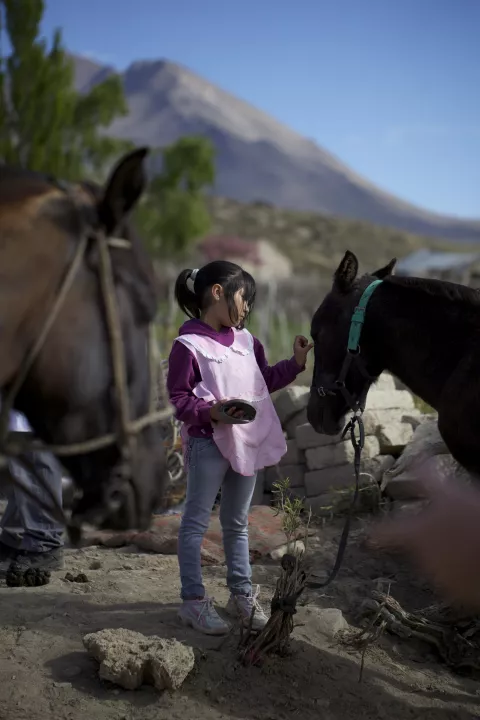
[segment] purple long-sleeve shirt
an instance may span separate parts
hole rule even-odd
[[[201,381],[200,369],[194,356],[183,343],[175,342],[170,354],[167,384],[170,400],[175,407],[177,419],[189,425],[189,434],[194,437],[203,437],[212,435],[213,431],[210,418],[210,410],[211,404],[195,396],[193,390]],[[254,352],[257,363],[265,380],[269,392],[272,393],[285,387],[294,381],[298,374],[306,368],[299,366],[294,357],[288,360],[283,360],[273,366],[268,365],[263,346],[258,339],[254,337]],[[234,339],[234,333],[232,328],[223,328],[218,332],[205,323],[199,320],[189,320],[180,327],[179,335],[193,334],[202,335],[212,339],[226,347],[230,347]]]

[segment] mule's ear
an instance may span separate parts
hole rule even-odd
[[[144,146],[126,155],[118,162],[106,184],[102,200],[98,209],[100,220],[107,234],[111,234],[133,208],[138,201],[145,188],[147,180],[144,164],[145,159],[150,149]]]
[[[386,266],[371,274],[379,279],[383,279],[394,274],[395,267],[397,262],[397,258],[393,258]]]
[[[358,261],[355,255],[347,250],[334,275],[334,287],[341,292],[344,293],[348,292],[351,288],[357,276],[358,270]]]

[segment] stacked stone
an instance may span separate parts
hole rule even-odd
[[[265,469],[260,475],[256,493],[256,501],[271,502],[272,485],[280,478],[288,478],[292,494],[305,499],[305,503],[315,511],[332,504],[332,496],[353,486],[355,481],[353,463],[353,448],[349,438],[342,440],[341,436],[327,436],[316,433],[307,421],[306,410],[309,394],[309,387],[292,386],[278,394],[274,402],[287,439],[287,452],[278,466]],[[393,377],[385,372],[370,390],[367,401],[367,408],[364,414],[365,444],[362,456],[362,477],[381,483],[384,473],[394,465],[395,461],[412,438],[415,429],[421,421],[421,413],[415,408],[412,395],[406,390],[397,389]]]

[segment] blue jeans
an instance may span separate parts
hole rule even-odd
[[[202,581],[201,560],[201,545],[203,537],[207,530],[213,507],[218,491],[222,487],[220,515],[227,569],[227,585],[233,595],[250,595],[252,590],[248,538],[248,513],[256,482],[256,475],[249,477],[241,476],[232,469],[228,461],[223,457],[212,439],[202,438],[189,438],[189,468],[186,501],[178,538],[178,555],[181,579],[181,596],[183,600],[205,597],[205,589]]]
[[[46,510],[39,506],[16,486],[11,482],[4,490],[8,500],[7,507],[0,524],[2,531],[0,538],[0,542],[15,549],[28,552],[47,552],[63,546],[63,527],[50,517]],[[35,452],[29,454],[29,458],[39,474],[46,480],[61,507],[62,501],[62,474],[60,466],[55,457],[45,452]],[[9,466],[10,474],[17,478],[50,506],[52,501],[41,486],[24,468],[14,461],[10,461]]]

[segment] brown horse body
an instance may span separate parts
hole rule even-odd
[[[480,362],[480,292],[452,283],[426,279],[394,277],[392,273],[396,261],[373,273],[358,277],[358,261],[352,253],[347,252],[335,274],[333,286],[313,317],[311,333],[315,344],[315,365],[308,409],[308,420],[319,433],[335,434],[342,429],[346,413],[351,409],[346,398],[356,400],[384,370],[388,370],[437,411],[439,430],[453,457],[471,473],[480,477],[480,385],[478,381]],[[351,359],[343,390],[338,380],[346,355],[351,318],[365,289],[376,279],[384,280],[375,289],[366,307],[358,354]]]
[[[14,407],[25,414],[38,437],[47,444],[67,445],[84,441],[118,431],[119,416],[112,369],[112,355],[99,276],[98,233],[128,240],[130,247],[110,250],[117,306],[121,324],[131,418],[137,418],[149,412],[150,382],[147,348],[149,325],[155,317],[156,301],[153,268],[146,252],[130,226],[128,215],[140,197],[145,183],[143,165],[147,151],[142,149],[128,155],[117,165],[104,189],[84,183],[66,190],[44,176],[0,166],[0,390],[7,393],[29,351],[38,339],[82,238],[89,238],[87,251],[58,315],[15,399]],[[151,425],[138,434],[129,491],[111,512],[105,512],[105,492],[123,469],[120,448],[115,444],[97,451],[67,457],[62,461],[83,494],[75,511],[78,517],[113,527],[147,527],[152,511],[160,501],[166,473],[160,430]]]

